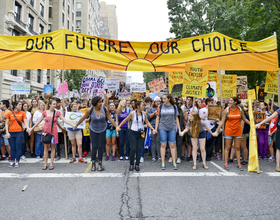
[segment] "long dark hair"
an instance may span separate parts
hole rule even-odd
[[[236,97],[230,97],[232,98],[235,103],[236,101],[236,105],[240,105],[241,103],[241,101]]]
[[[162,94],[167,97],[168,100],[169,98],[169,102],[173,105],[175,104],[175,102],[171,94]]]

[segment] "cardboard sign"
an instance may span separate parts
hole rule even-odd
[[[278,89],[279,83],[277,81],[277,72],[272,71],[268,71],[267,74],[265,84],[265,88],[264,92],[278,95]]]
[[[254,117],[255,124],[257,124],[266,119],[266,114],[261,112],[255,112],[253,113]],[[261,125],[260,129],[266,129],[266,125],[264,124],[262,125]]]
[[[162,77],[157,79],[156,79],[151,82],[148,83],[150,90],[152,93],[159,92],[165,88],[166,88],[166,86]]]
[[[53,85],[51,84],[47,84],[45,85],[44,86],[44,98],[49,98],[53,96]]]
[[[82,99],[92,99],[93,97],[98,96],[103,97],[103,91],[105,79],[104,78],[92,77],[83,77],[83,81],[82,79],[80,94]]]
[[[222,92],[223,97],[226,98],[236,97],[236,93],[237,79],[237,75],[221,75]]]
[[[19,84],[14,82],[11,82],[11,94],[24,94],[28,93],[29,95],[30,91],[30,83],[23,83]]]
[[[208,105],[208,120],[214,120],[218,119],[221,120],[222,108],[222,106],[220,106]]]
[[[180,71],[169,72],[168,75],[169,92],[171,94],[173,95],[171,96],[178,96],[182,95],[182,91],[184,79],[184,70]],[[176,85],[180,85],[182,86],[177,86],[173,92],[173,87]],[[178,89],[181,88],[181,90]],[[167,82],[167,77],[166,80]]]
[[[112,71],[110,75],[111,79],[117,79],[121,82],[126,82],[127,78],[127,73],[125,72],[116,71]]]
[[[84,113],[69,112],[67,111],[65,115],[65,119],[66,119],[72,123],[72,124],[76,125],[77,123],[84,114]],[[77,128],[81,129],[85,129],[85,121],[83,121]],[[65,123],[64,122],[64,127],[68,128],[72,128],[73,127],[69,125]]]
[[[246,99],[248,98],[247,91],[248,93],[248,89],[247,76],[237,76],[237,92],[236,90],[237,98],[240,99]]]
[[[146,83],[131,83],[130,87],[130,91],[134,93],[145,93],[146,91]]]
[[[120,85],[120,81],[117,79],[105,79],[104,88],[104,89],[113,90],[118,90]]]
[[[206,90],[208,79],[208,72],[209,66],[196,65],[186,64],[184,75],[184,82],[182,96],[186,96],[195,97],[205,98],[206,94]]]

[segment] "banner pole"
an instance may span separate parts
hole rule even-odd
[[[279,80],[279,71],[277,71],[277,75],[278,89],[278,106],[280,106],[280,93]]]
[[[271,111],[273,109],[274,101],[274,99],[275,95],[273,93],[272,97],[271,106]]]
[[[220,93],[221,105],[223,109],[223,102],[222,89],[221,76],[221,72],[219,71],[218,70],[219,74],[219,79],[220,89]],[[224,129],[223,129],[222,134],[222,159],[225,160],[225,156],[224,149],[225,148],[224,145]],[[223,125],[223,127],[224,128],[225,125]],[[223,113],[223,110],[222,111]]]
[[[67,147],[68,145],[66,141],[67,141],[66,138],[66,131],[64,134],[64,140],[65,152],[66,160],[68,160],[68,152]],[[64,103],[64,69],[62,69],[62,103]],[[65,116],[64,114],[62,115]],[[64,112],[64,110],[62,111]]]

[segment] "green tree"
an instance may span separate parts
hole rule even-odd
[[[71,90],[75,89],[79,91],[81,86],[82,80],[84,76],[88,76],[86,70],[65,70],[64,73],[64,78],[65,82],[67,82],[68,87],[69,91],[73,91]],[[62,71],[58,73],[57,76],[58,77],[61,79],[62,79]]]
[[[169,11],[169,19],[172,25],[170,29],[170,32],[175,34],[175,38],[185,38],[209,33],[217,31],[230,37],[247,41],[257,41],[273,35],[274,32],[278,33],[277,37],[278,41],[278,49],[280,45],[280,4],[279,0],[244,0],[240,1],[232,0],[168,0],[167,4]],[[248,79],[248,87],[253,89],[257,85],[261,85],[265,82],[266,72],[262,71],[227,71],[227,74],[245,75]],[[280,54],[278,52],[278,60],[280,58]]]
[[[148,83],[158,78],[163,77],[164,80],[165,78],[165,72],[143,72],[143,75],[144,81],[146,84],[146,88],[149,89]]]

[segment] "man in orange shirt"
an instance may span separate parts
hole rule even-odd
[[[10,105],[8,101],[6,100],[2,100],[0,105],[0,109],[2,110],[0,113],[0,130],[1,148],[1,153],[2,155],[0,159],[1,160],[7,159],[6,158],[5,151],[6,153],[6,150],[9,155],[9,160],[11,159],[10,154],[10,149],[9,140],[6,135],[5,128],[5,121],[7,113],[11,111],[8,109]]]

